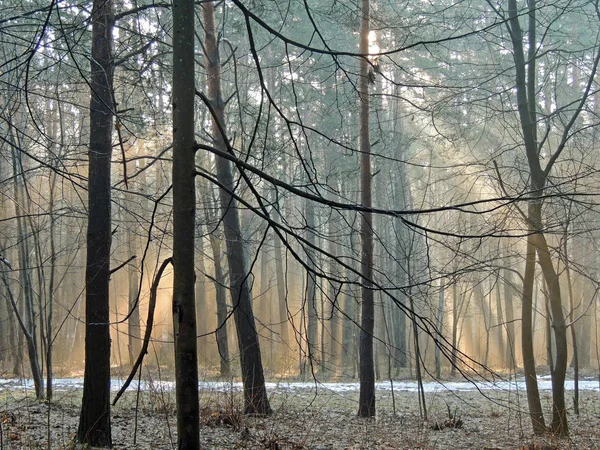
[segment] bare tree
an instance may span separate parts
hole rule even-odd
[[[361,214],[361,274],[363,278],[361,316],[360,345],[360,391],[358,415],[362,417],[370,417],[375,415],[375,382],[373,348],[373,337],[375,317],[374,296],[372,284],[373,274],[373,228],[372,214],[366,211]],[[369,52],[370,10],[369,0],[361,0],[361,19],[359,52],[362,56],[360,62],[359,98],[360,102],[359,127],[359,135],[361,158],[361,203],[363,207],[370,208],[372,201],[371,183],[372,179],[371,170],[369,120],[369,100],[370,64],[367,56]]]
[[[270,414],[271,410],[267,395],[257,330],[251,300],[251,294],[246,266],[243,239],[236,200],[232,194],[235,190],[235,184],[228,159],[216,156],[217,178],[221,186],[219,191],[227,253],[234,319],[236,325],[244,390],[245,412],[249,414]],[[216,148],[224,151],[228,150],[225,123],[225,106],[221,90],[220,58],[214,18],[214,4],[212,1],[202,4],[205,35],[205,62],[207,70],[208,100],[212,110],[212,134]]]
[[[77,437],[79,442],[98,447],[108,447],[112,446],[110,411],[110,329],[109,291],[111,236],[111,161],[114,106],[113,95],[114,62],[112,53],[114,17],[112,0],[95,0],[92,7],[92,42],[90,88],[91,92],[90,109],[90,139],[89,154],[87,251],[86,274],[86,323],[84,383],[82,405]]]
[[[175,354],[178,450],[196,450],[200,449],[199,432],[198,362],[195,301],[195,215],[196,211],[194,131],[195,119],[195,62],[194,53],[195,35],[194,31],[195,15],[193,0],[176,0],[173,4],[173,115],[173,260],[174,271],[173,284],[173,322],[175,341]]]

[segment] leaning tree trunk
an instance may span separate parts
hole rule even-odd
[[[243,239],[236,200],[233,196],[235,185],[229,161],[221,157],[216,157],[217,177],[222,187],[219,192],[223,218],[223,222],[227,251],[232,301],[239,345],[242,377],[244,388],[245,412],[249,414],[270,414],[271,410],[266,390],[259,342],[251,300],[251,296],[246,267]],[[205,35],[205,62],[207,70],[208,96],[214,114],[212,118],[212,135],[215,141],[215,147],[225,152],[228,148],[225,139],[225,105],[221,92],[220,58],[216,36],[214,16],[214,2],[207,2],[202,4]]]
[[[370,417],[375,415],[375,382],[373,348],[374,316],[374,296],[372,284],[373,267],[373,242],[372,213],[363,211],[361,218],[361,245],[362,251],[361,266],[362,284],[363,282],[362,295],[360,345],[359,349],[360,357],[360,387],[358,416],[363,417]],[[362,206],[367,208],[371,207],[371,183],[372,179],[371,170],[369,120],[369,63],[366,57],[368,53],[368,41],[370,25],[369,20],[369,0],[361,0],[361,22],[359,52],[363,56],[360,61],[360,70],[359,93],[360,101],[359,134],[361,157],[361,200]]]
[[[173,321],[175,341],[175,358],[178,450],[196,450],[200,449],[199,434],[199,405],[197,344],[195,298],[195,171],[194,102],[195,94],[194,21],[195,13],[193,0],[174,0],[173,7],[173,163],[172,169],[173,191],[173,264],[174,268],[173,285]]]
[[[110,394],[110,332],[109,297],[111,230],[111,165],[113,118],[113,85],[114,63],[112,55],[114,18],[112,0],[94,0],[92,10],[92,49],[90,87],[91,91],[90,112],[90,137],[89,160],[88,198],[87,258],[85,279],[86,283],[86,307],[85,368],[82,406],[77,436],[79,442],[96,447],[111,447]]]

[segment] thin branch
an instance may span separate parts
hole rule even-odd
[[[153,281],[150,293],[150,300],[143,344],[137,359],[133,366],[131,371],[127,379],[115,397],[111,406],[115,406],[120,397],[122,396],[130,384],[143,361],[144,357],[147,353],[148,348],[153,326],[158,287],[163,273],[168,265],[172,262],[172,258],[170,257],[163,261]]]

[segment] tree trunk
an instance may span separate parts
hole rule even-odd
[[[517,368],[516,360],[516,338],[515,327],[514,304],[514,285],[512,273],[509,269],[504,269],[504,296],[505,304],[506,326],[507,335],[506,358],[508,362],[508,367],[512,372]],[[504,263],[508,265],[508,261]]]
[[[568,435],[568,428],[566,411],[564,385],[567,365],[567,340],[566,325],[562,305],[562,299],[558,275],[553,265],[552,258],[543,230],[542,217],[542,197],[550,169],[559,154],[555,153],[545,169],[541,167],[536,128],[537,124],[536,115],[536,66],[535,62],[537,45],[530,45],[527,60],[525,59],[523,37],[516,0],[509,0],[509,19],[508,24],[513,46],[513,56],[515,64],[515,72],[517,103],[523,138],[531,178],[530,187],[533,196],[538,198],[529,202],[527,218],[530,232],[534,233],[528,238],[528,252],[530,246],[536,252],[548,290],[556,348],[556,362],[551,369],[553,398],[553,417],[550,429],[559,435]],[[528,42],[536,42],[536,0],[530,0],[528,4],[529,10]],[[528,254],[527,265],[533,259]]]
[[[373,267],[373,240],[372,215],[369,211],[361,214],[361,247],[362,251],[361,260],[362,303],[361,307],[360,354],[360,387],[358,416],[363,417],[371,417],[375,415],[375,380],[373,355],[374,309],[374,301],[372,285]],[[372,180],[371,169],[369,124],[369,63],[366,58],[369,50],[369,40],[370,21],[369,0],[361,0],[361,19],[359,53],[364,56],[360,61],[359,97],[360,104],[359,123],[359,137],[361,156],[361,203],[363,207],[371,208],[371,184]]]
[[[271,410],[266,390],[259,341],[252,306],[246,266],[243,240],[238,212],[237,203],[232,194],[236,189],[229,162],[226,158],[216,157],[217,177],[223,188],[219,190],[227,252],[232,300],[239,345],[242,376],[244,388],[245,412],[249,414],[270,414]],[[214,5],[211,1],[202,4],[205,35],[205,62],[207,70],[208,96],[214,112],[212,119],[212,131],[215,147],[223,151],[227,151],[225,131],[225,106],[221,91],[220,58],[214,20]]]
[[[36,399],[43,399],[44,395],[43,377],[38,354],[38,333],[35,320],[34,294],[31,276],[30,250],[29,245],[27,224],[24,219],[28,214],[27,210],[23,209],[23,205],[29,204],[23,192],[23,166],[20,154],[13,145],[12,155],[15,208],[17,216],[17,228],[19,271],[20,293],[19,297],[23,299],[24,307],[22,311],[18,311],[16,304],[13,306],[15,314],[24,316],[24,322],[25,328],[22,327],[23,335],[26,341],[31,372],[35,387]],[[39,239],[35,235],[33,239]]]
[[[339,310],[342,308],[341,301],[342,297],[341,292],[341,285],[330,281],[329,285],[328,296],[331,303],[329,318],[330,322],[329,355],[329,362],[332,371],[330,375],[335,376],[338,368],[341,351],[340,331],[341,319]],[[330,220],[329,225],[329,233],[331,237],[329,248],[331,254],[339,257],[341,252],[340,237],[338,220]],[[330,272],[339,279],[341,275],[339,264],[330,260]]]
[[[498,348],[497,357],[498,365],[507,363],[503,359],[506,354],[504,339],[504,325],[505,327],[504,314],[501,300],[500,289],[500,285],[498,277],[496,277],[495,282],[495,292],[496,314],[496,337],[498,344]]]
[[[141,345],[141,333],[139,307],[139,285],[138,266],[133,260],[128,267],[128,313],[129,317],[127,322],[128,324],[128,351],[130,364],[133,364],[137,358]],[[135,233],[131,229],[127,229],[127,234],[129,257],[134,256],[137,249]]]
[[[207,341],[206,336],[204,336],[207,332],[207,327],[206,282],[206,268],[204,254],[204,238],[202,232],[202,226],[197,224],[196,244],[197,248],[196,254],[197,258],[196,267],[196,283],[195,288],[196,310],[196,320],[197,332],[199,336],[203,336],[198,339],[198,352],[199,364],[206,364],[206,353]]]
[[[315,252],[311,247],[307,245],[306,250],[306,263],[307,267],[306,280],[306,293],[305,302],[307,310],[307,335],[306,333],[308,361],[314,371],[319,366],[318,343],[318,323],[316,289],[317,291],[317,282],[315,272],[317,265]],[[306,200],[305,205],[306,227],[306,239],[309,245],[316,245],[315,232],[315,218],[314,205],[311,200]]]
[[[194,2],[190,0],[174,0],[173,7],[173,161],[172,169],[173,191],[173,265],[174,269],[173,282],[173,328],[175,343],[175,361],[178,450],[196,450],[200,449],[199,436],[199,406],[196,317],[195,304],[195,216],[196,210],[195,197],[195,141],[194,132],[195,64],[194,49],[195,37]]]
[[[112,0],[94,0],[91,14],[92,31],[90,127],[88,198],[87,258],[85,279],[86,283],[86,311],[85,364],[82,406],[77,436],[79,442],[97,447],[108,447],[112,446],[110,412],[110,329],[109,292],[111,236],[111,165],[113,118],[113,103],[112,99],[114,64],[112,55],[114,18]]]
[[[452,285],[452,311],[453,315],[452,324],[452,339],[451,362],[451,376],[455,376],[457,372],[458,357],[458,344],[459,346],[458,337],[459,315],[459,308],[458,289],[457,284],[455,281]]]
[[[215,282],[214,280],[217,311],[217,321],[216,338],[220,361],[220,376],[224,377],[228,377],[231,371],[230,367],[228,342],[227,321],[228,317],[227,304],[226,276],[223,272],[222,261],[221,243],[218,237],[211,235],[210,239],[213,255],[213,259]]]
[[[445,286],[444,279],[441,279],[440,284],[438,296],[438,305],[436,319],[436,326],[441,337],[443,334],[443,323],[445,311],[445,300],[444,296],[445,290]],[[437,379],[441,379],[441,367],[442,359],[441,350],[437,344],[435,347],[435,374]]]
[[[526,261],[523,285],[522,300],[522,337],[521,342],[522,346],[523,364],[530,418],[532,425],[535,434],[544,434],[546,430],[542,408],[538,389],[533,342],[533,291],[535,272],[535,249],[531,234],[527,239]]]
[[[273,241],[274,245],[277,291],[278,300],[277,303],[279,316],[280,350],[280,358],[287,359],[289,340],[288,311],[286,281],[284,274],[281,240],[278,235],[274,232]]]
[[[568,363],[568,352],[567,329],[563,308],[559,277],[553,265],[549,249],[543,234],[539,233],[533,236],[541,269],[547,284],[552,318],[552,329],[554,333],[556,352],[555,365],[551,368],[552,384],[552,393],[553,403],[552,407],[553,417],[551,427],[552,431],[562,436],[568,435],[567,409],[565,399],[565,382]],[[533,204],[537,209],[541,209],[541,204]]]

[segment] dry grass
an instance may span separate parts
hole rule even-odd
[[[583,392],[581,396],[581,417],[570,416],[571,439],[559,440],[549,436],[545,439],[534,439],[526,417],[522,411],[526,404],[524,393],[490,392],[487,398],[476,392],[456,393],[442,391],[427,395],[428,422],[420,418],[417,395],[412,392],[396,392],[393,400],[389,392],[378,393],[378,416],[374,419],[356,418],[357,393],[305,390],[272,393],[271,402],[275,414],[266,418],[247,417],[242,414],[241,394],[232,389],[227,391],[205,391],[201,393],[201,431],[202,449],[295,449],[330,450],[343,449],[506,449],[523,450],[600,449],[600,400],[597,392]],[[32,449],[47,449],[49,441],[51,449],[72,449],[78,418],[81,392],[75,391],[60,392],[50,405],[37,402],[26,391],[0,391],[0,424],[2,428],[1,450]],[[116,449],[174,449],[176,437],[174,394],[157,384],[138,398],[135,391],[127,393],[113,410],[113,439]],[[546,404],[550,398],[544,393]]]

